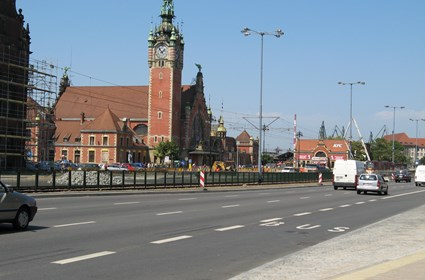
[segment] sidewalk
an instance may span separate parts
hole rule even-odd
[[[425,205],[417,208],[332,239],[274,261],[232,278],[233,280],[246,279],[266,280],[273,279],[280,280],[284,279],[297,280],[311,279],[354,280],[366,279],[370,280],[413,279],[425,279]]]

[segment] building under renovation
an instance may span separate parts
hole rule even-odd
[[[49,120],[52,103],[55,99],[56,85],[56,76],[51,73],[54,67],[44,62],[30,62],[30,36],[29,25],[25,23],[21,9],[17,11],[15,0],[0,0],[0,7],[0,169],[18,169],[24,167],[26,160],[32,160],[39,161],[43,159],[47,160],[52,157],[49,153],[51,142],[51,132],[54,128]]]

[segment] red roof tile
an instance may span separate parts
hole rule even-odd
[[[56,119],[77,118],[84,112],[86,118],[95,118],[101,114],[109,107],[120,118],[148,118],[148,98],[149,86],[71,86],[66,89],[59,99],[55,107],[55,111]]]

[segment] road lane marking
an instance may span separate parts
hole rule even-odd
[[[313,225],[313,226],[310,224],[306,224],[304,225],[298,226],[295,228],[300,229],[312,229],[317,228],[322,226],[320,225]]]
[[[300,199],[309,199],[311,197],[300,197]]]
[[[185,201],[192,200],[196,200],[199,198],[182,198],[178,200],[181,201]]]
[[[243,225],[234,225],[236,226],[232,226],[223,228],[215,229],[215,231],[217,231],[222,232],[236,229],[246,227]]]
[[[71,258],[52,262],[54,264],[60,264],[62,265],[80,261],[91,259],[109,255],[114,254],[117,252],[103,251],[105,252],[101,252],[87,255]]]
[[[330,197],[328,196],[333,196],[333,194],[326,194],[325,196]]]
[[[156,244],[161,244],[177,241],[186,239],[191,238],[192,238],[192,236],[184,235],[183,236],[179,236],[171,238],[159,240],[151,242],[149,243]]]
[[[241,205],[224,205],[226,206],[222,206],[222,208],[229,208],[238,207]]]
[[[114,203],[114,205],[127,205],[134,204],[138,204],[141,202],[122,202],[120,203]]]
[[[229,198],[233,197],[237,197],[240,195],[227,195],[223,197]]]
[[[183,212],[181,211],[175,211],[174,212],[170,212],[158,213],[155,215],[159,216],[168,215],[179,214]]]
[[[57,208],[56,207],[52,207],[50,208],[38,208],[38,211],[55,210],[57,210]]]
[[[311,212],[304,212],[302,213],[295,214],[293,215],[298,217],[299,216],[309,215],[313,213]]]
[[[327,211],[330,211],[334,209],[335,208],[323,208],[325,209],[320,209],[319,211],[323,212]]]
[[[369,202],[374,202],[378,200],[376,199],[373,199],[369,200]]]
[[[365,204],[365,202],[357,202],[354,204],[358,205]]]
[[[87,222],[83,222],[75,223],[65,224],[52,226],[55,228],[68,227],[73,226],[84,225],[89,224],[93,224],[97,222],[94,221],[89,221]]]
[[[424,192],[425,192],[425,190],[422,190],[418,191],[406,193],[395,195],[389,196],[382,198],[383,200],[388,199],[390,199],[403,196],[413,194]]]
[[[276,221],[282,220],[284,218],[272,218],[270,219],[262,220],[259,222],[263,223],[266,223]]]
[[[280,200],[270,200],[272,201],[267,201],[267,203],[273,203],[280,202]]]
[[[346,204],[344,205],[340,205],[339,207],[343,208],[352,206],[350,204]]]

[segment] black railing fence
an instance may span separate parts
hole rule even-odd
[[[200,172],[160,170],[150,171],[142,170],[144,171],[71,171],[47,173],[38,172],[32,173],[18,171],[8,172],[0,172],[0,180],[4,183],[13,187],[15,190],[23,192],[44,192],[59,191],[82,190],[104,190],[108,189],[112,190],[127,189],[156,189],[200,187]],[[204,172],[204,187],[231,186],[259,184],[259,174],[255,172]],[[261,184],[313,183],[315,182],[319,183],[319,173],[281,173],[267,172],[262,174]],[[323,182],[331,181],[333,173],[327,172],[321,175]]]

